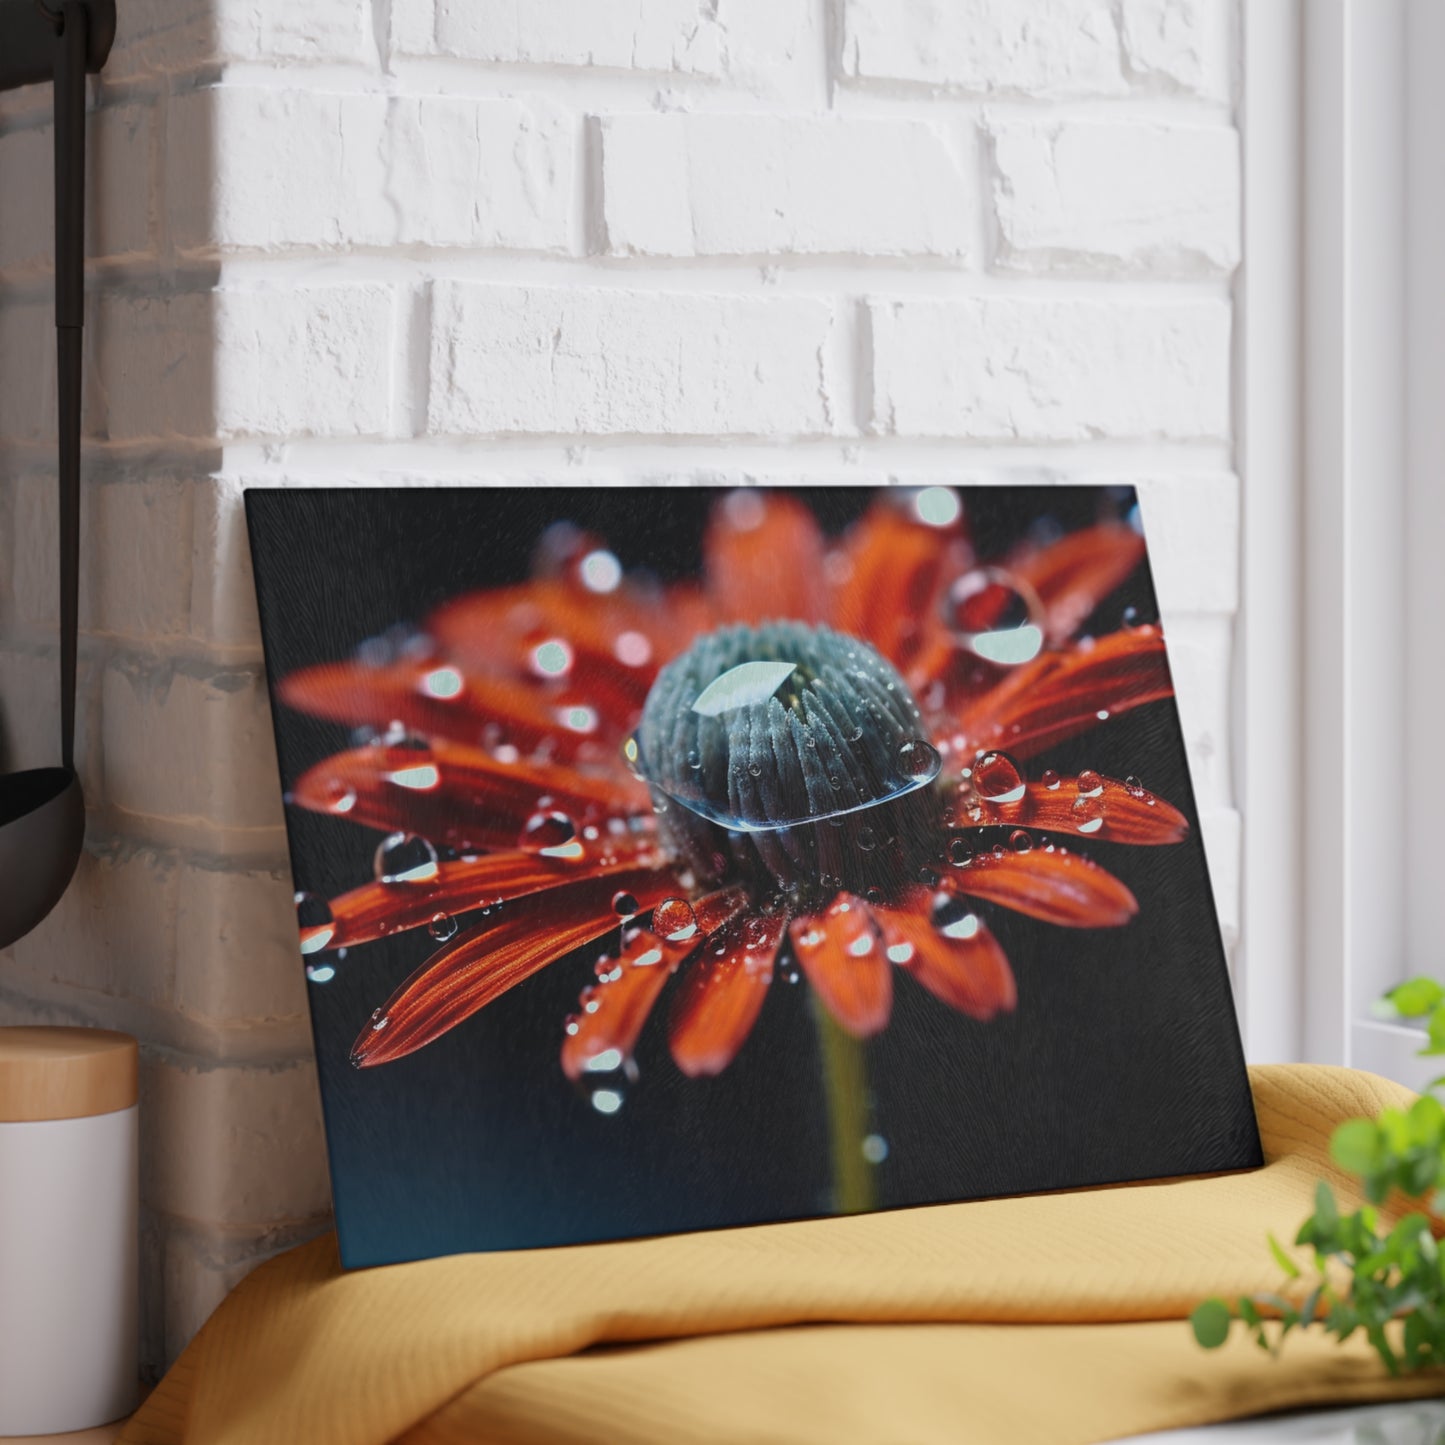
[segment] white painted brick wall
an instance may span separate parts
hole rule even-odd
[[[601,126],[604,215],[608,245],[612,254],[664,256],[828,255],[965,257],[977,236],[976,195],[940,126],[909,118],[651,114],[608,117]],[[871,197],[867,208],[856,203],[859,192]],[[739,194],[751,196],[747,207],[736,204]]]
[[[223,1292],[260,1258],[320,1226],[328,1203],[240,496],[242,485],[597,481],[706,483],[1131,482],[1140,486],[1222,920],[1237,929],[1239,828],[1231,782],[1232,644],[1239,597],[1230,332],[1240,213],[1233,0],[553,0],[531,5],[401,0],[128,0],[111,64],[93,96],[79,759],[91,811],[87,853],[63,907],[0,961],[0,1020],[92,1021],[134,1030],[146,1046],[145,1321],[150,1366],[175,1354]],[[0,98],[0,466],[0,736],[14,766],[53,757],[56,704],[49,95],[37,88]]]

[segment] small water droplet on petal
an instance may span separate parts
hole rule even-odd
[[[688,901],[680,897],[671,897],[656,906],[653,915],[653,931],[670,942],[682,942],[694,936],[697,931],[696,915]]]
[[[438,855],[432,844],[420,836],[397,831],[389,836],[376,848],[373,861],[374,875],[378,881],[387,884],[410,884],[431,881],[438,876]]]
[[[989,803],[1006,804],[1017,802],[1024,797],[1026,786],[1018,766],[1008,755],[1001,752],[987,752],[974,763],[973,782],[979,796]]]

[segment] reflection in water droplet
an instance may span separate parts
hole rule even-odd
[[[956,867],[966,867],[972,862],[973,853],[967,841],[959,836],[950,841],[948,848],[948,855],[950,863]]]
[[[378,881],[388,884],[405,884],[425,882],[436,878],[438,873],[438,855],[431,842],[417,835],[396,831],[379,844],[374,855],[374,875]]]
[[[440,785],[440,774],[436,764],[429,762],[412,763],[387,773],[386,780],[397,786],[413,791],[432,791]]]
[[[1000,568],[980,567],[965,573],[952,584],[943,600],[944,622],[960,646],[985,660],[1002,666],[1013,666],[1033,660],[1041,652],[1045,639],[1043,606],[1032,587]]]
[[[859,849],[866,852],[873,851],[877,846],[877,837],[871,828],[865,826],[859,829],[855,837],[856,844]]]
[[[696,915],[688,901],[680,897],[671,897],[656,906],[653,915],[653,931],[670,942],[681,942],[693,937],[697,931]]]
[[[1139,778],[1131,775],[1125,779],[1125,787],[1132,797],[1140,800],[1146,796],[1147,791]]]
[[[978,793],[985,801],[996,804],[1015,803],[1024,797],[1026,786],[1019,768],[1010,757],[1000,752],[987,752],[974,763],[973,782]]]
[[[465,682],[456,667],[444,666],[432,670],[424,675],[421,681],[421,691],[428,696],[441,700],[451,700],[461,695]]]
[[[1015,853],[1025,853],[1031,851],[1034,845],[1034,840],[1031,834],[1023,829],[1016,829],[1010,834],[1009,843]]]
[[[1084,770],[1077,776],[1077,791],[1081,797],[1096,797],[1102,794],[1105,785],[1104,780],[1098,772],[1091,770]]]
[[[643,634],[634,630],[628,630],[619,634],[614,643],[613,649],[616,659],[626,666],[636,668],[644,667],[651,661],[653,651],[651,641]]]
[[[980,927],[980,922],[964,900],[941,894],[936,902],[932,918],[932,924],[935,930],[944,937],[954,940],[966,940],[976,935]]]
[[[616,556],[608,550],[598,549],[586,554],[579,564],[578,573],[584,586],[592,592],[605,595],[615,591],[622,579],[622,568]]]
[[[544,679],[554,679],[566,676],[572,669],[574,658],[573,651],[565,640],[553,637],[545,639],[533,646],[530,656],[530,667],[534,674]]]
[[[886,954],[889,961],[897,965],[905,965],[912,961],[915,951],[914,944],[907,942],[903,942],[888,947]]]
[[[957,493],[951,488],[940,486],[924,487],[912,495],[912,509],[916,519],[929,526],[942,528],[950,526],[958,520],[962,513],[962,503]]]
[[[313,893],[301,891],[294,894],[300,940],[300,949],[303,955],[309,955],[322,950],[335,934],[334,918],[329,903],[323,898]]]
[[[1049,791],[1056,791],[1060,788],[1061,780],[1059,773],[1052,769],[1046,769],[1042,774],[1041,780],[1045,788]]]
[[[622,1107],[624,1100],[623,1094],[618,1090],[611,1088],[599,1088],[592,1091],[591,1096],[591,1102],[594,1109],[604,1115],[612,1115],[618,1113]]]
[[[444,942],[455,936],[459,928],[458,920],[442,910],[433,915],[428,925],[428,930],[431,936],[438,941]]]
[[[332,778],[323,785],[323,797],[328,811],[341,815],[348,814],[355,806],[358,797],[355,789],[342,779]]]
[[[316,984],[324,984],[330,981],[335,977],[336,971],[335,967],[329,963],[307,964],[305,972],[309,981]]]
[[[1071,809],[1071,817],[1075,831],[1086,835],[1096,833],[1104,826],[1104,808],[1102,802],[1097,796],[1081,795],[1075,801]]]
[[[635,896],[628,892],[620,891],[613,895],[611,902],[614,912],[624,919],[629,919],[636,915],[639,910],[639,903]]]

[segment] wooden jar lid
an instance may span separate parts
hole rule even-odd
[[[67,1119],[111,1113],[135,1105],[138,1095],[138,1047],[135,1039],[123,1033],[96,1029],[38,1026],[0,1027],[0,1123]]]

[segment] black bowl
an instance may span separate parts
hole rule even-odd
[[[10,945],[33,929],[55,906],[71,880],[81,852],[85,826],[85,809],[80,781],[73,770],[55,766],[0,776],[0,948]]]

